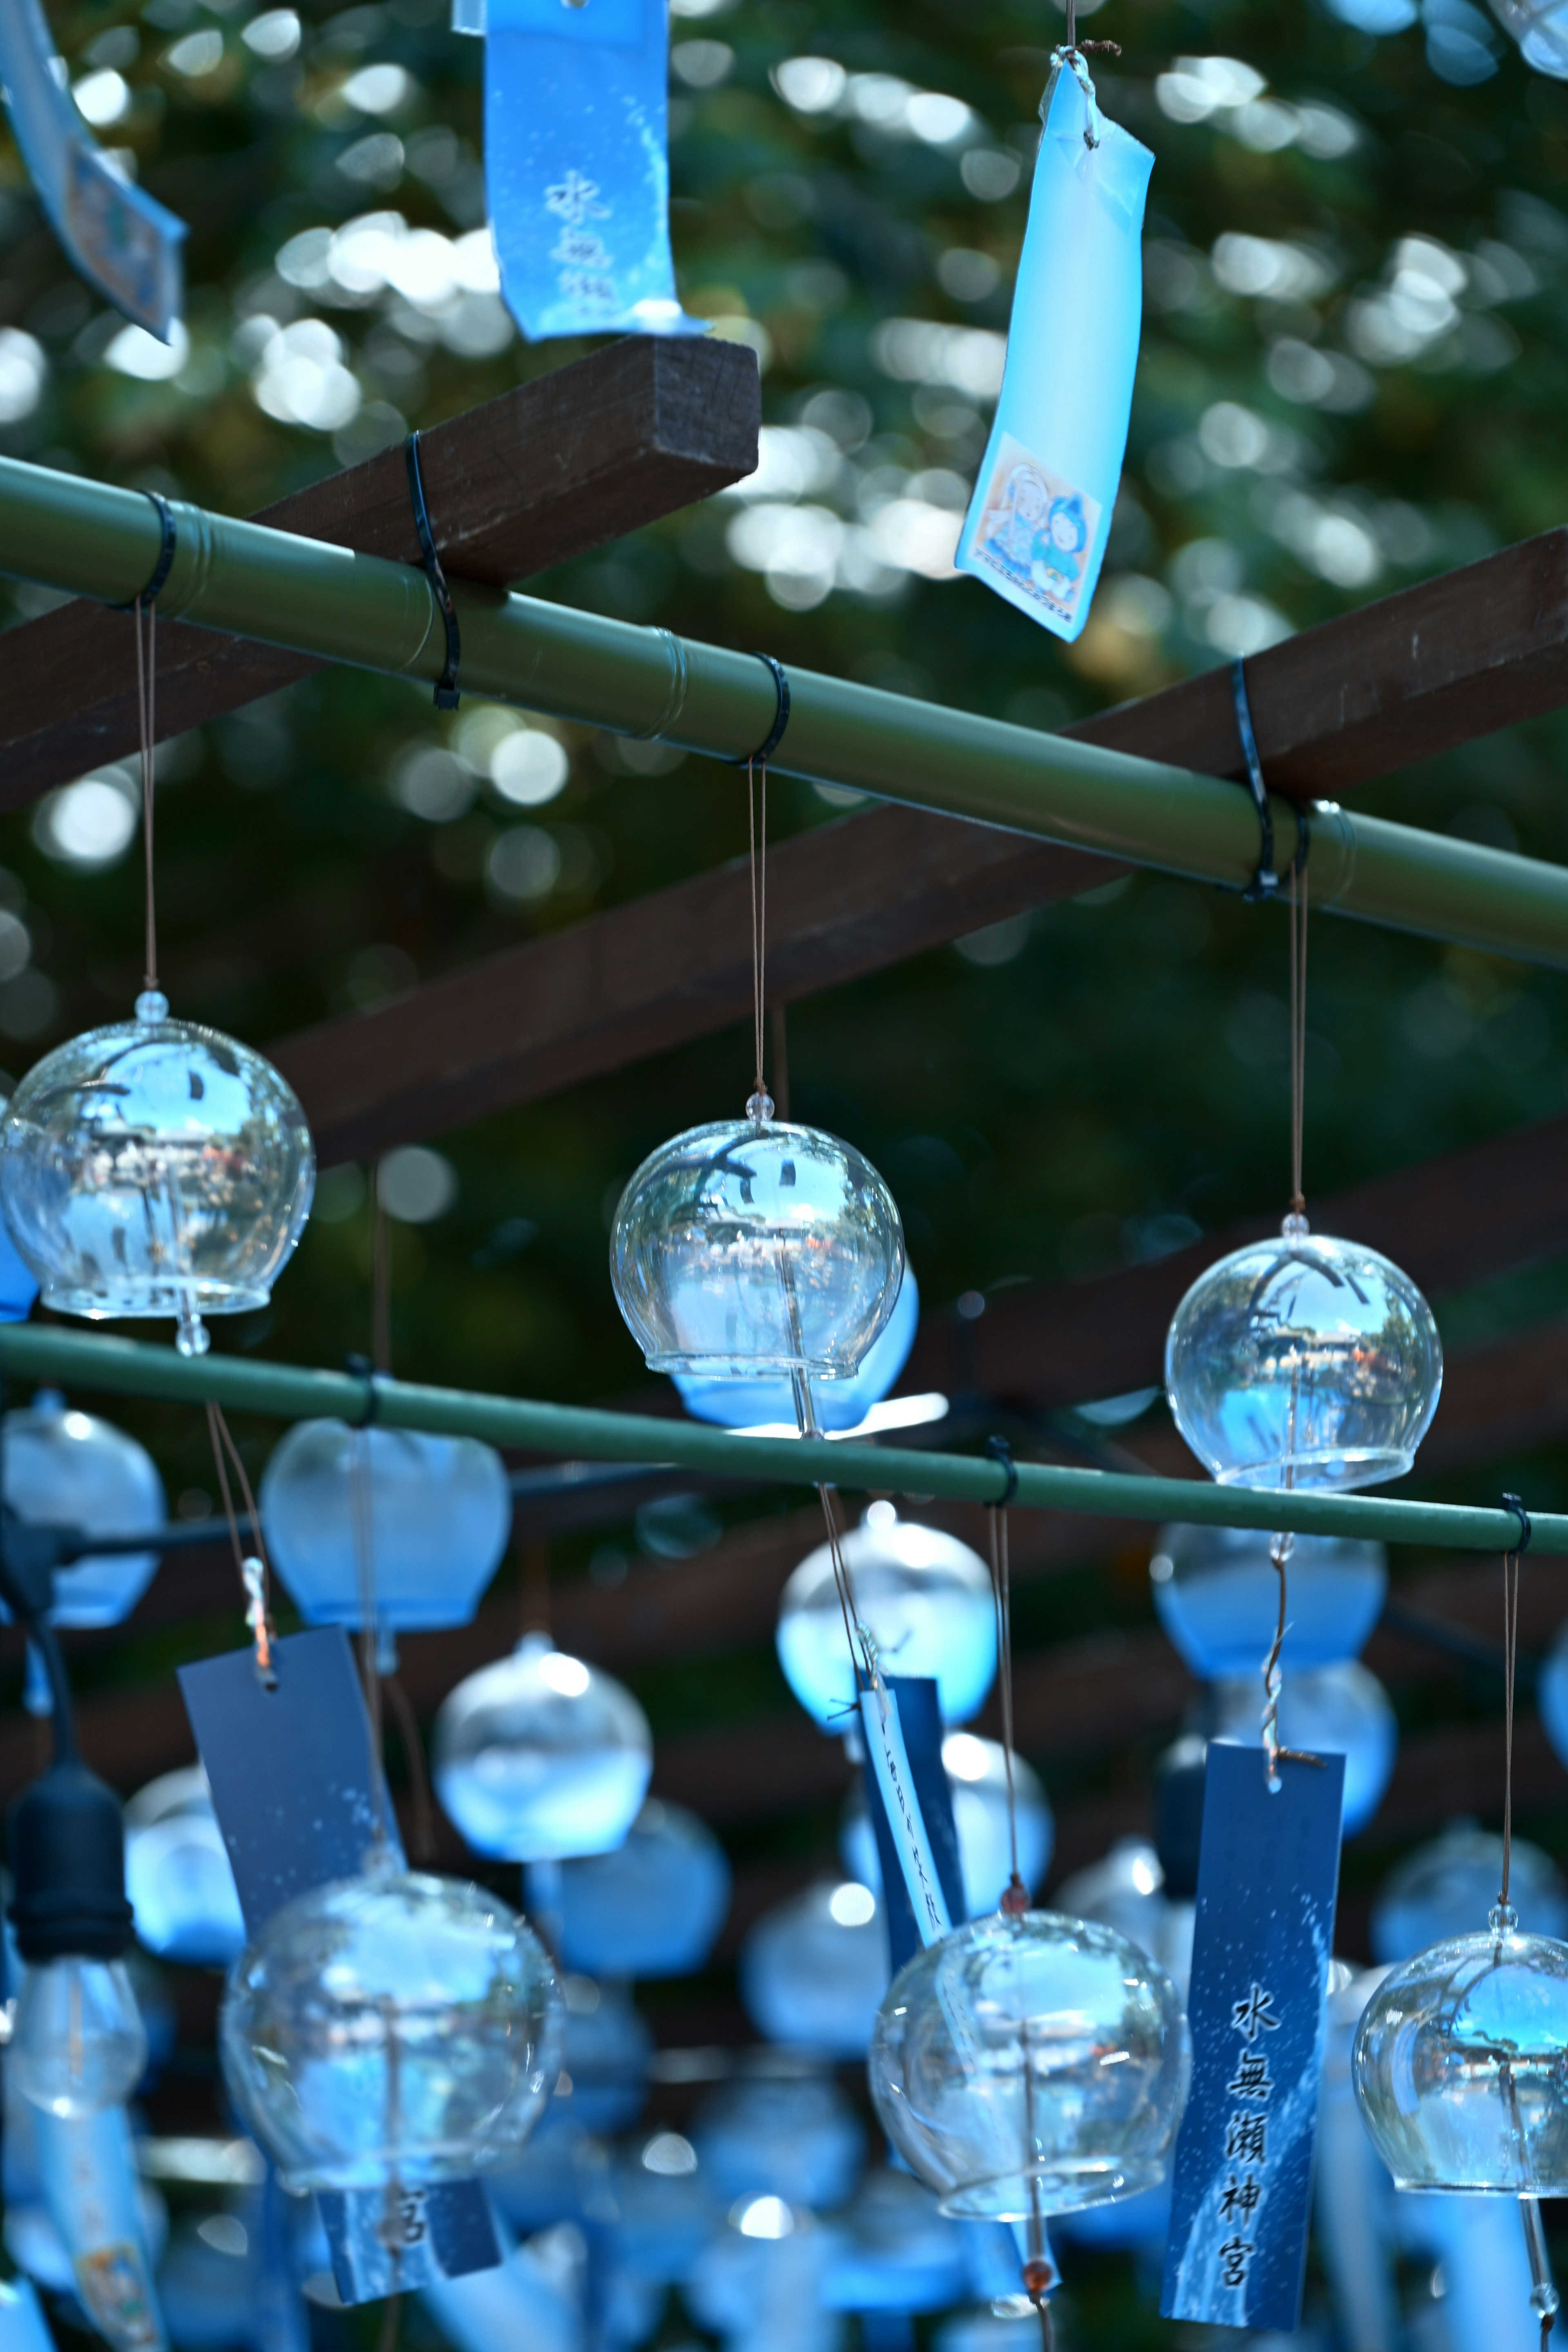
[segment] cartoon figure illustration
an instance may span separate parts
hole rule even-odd
[[[1089,536],[1081,497],[1074,493],[1057,497],[1050,505],[1033,572],[1036,584],[1068,602],[1075,595],[1080,578],[1080,558]]]
[[[997,568],[1023,585],[1032,583],[1036,564],[1045,559],[1048,545],[1044,528],[1050,507],[1049,488],[1043,476],[1032,463],[1015,464],[984,518],[977,551],[990,558]]]

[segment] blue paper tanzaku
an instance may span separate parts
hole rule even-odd
[[[1192,1976],[1187,2005],[1194,2053],[1193,2085],[1177,2141],[1162,2313],[1165,2317],[1292,2333],[1300,2321],[1337,1886],[1344,1759],[1337,1755],[1282,1763],[1282,1787],[1270,1794],[1261,1749],[1214,1742],[1208,1747]]]
[[[485,149],[489,210],[506,303],[529,340],[601,332],[703,333],[708,322],[685,316],[677,297],[669,241],[667,109],[668,14],[666,0],[453,0],[453,30],[486,37]]]
[[[1040,109],[1044,121],[1015,294],[1003,386],[989,441],[954,562],[1052,632],[1071,642],[1084,627],[1105,552],[1126,446],[1142,314],[1142,225],[1152,154],[1099,111],[1088,76],[1068,68],[1058,56]]]
[[[0,71],[12,127],[39,200],[70,262],[108,303],[166,342],[183,311],[182,246],[186,226],[120,173],[99,147],[69,96],[68,78],[54,46],[38,0],[0,0]]]
[[[914,1931],[921,1947],[928,1947],[951,1932],[952,1917],[931,1835],[926,1823],[902,1726],[900,1693],[884,1675],[872,1686],[860,1689],[861,1727],[868,1756],[868,1799],[874,1788],[878,1801],[871,1813],[880,1846],[886,1834],[907,1894]],[[957,1864],[956,1834],[950,1837],[950,1863]],[[892,1884],[884,1862],[884,1890]],[[892,1955],[894,1970],[901,1964],[896,1948]],[[920,1697],[918,1684],[910,1698]]]

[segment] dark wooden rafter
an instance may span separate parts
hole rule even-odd
[[[756,466],[761,394],[754,359],[740,346],[718,341],[636,336],[616,342],[420,435],[421,468],[433,534],[449,574],[500,588],[615,540],[738,480]],[[133,751],[140,738],[129,623],[92,603],[79,600],[7,634],[7,659],[0,675],[0,808],[15,808],[89,769]],[[307,657],[174,622],[158,631],[157,734],[164,740],[277,690],[321,667]],[[411,564],[420,562],[404,449],[397,446],[264,509],[255,520],[281,530]]]
[[[751,1006],[749,901],[734,866],[701,876],[483,961],[383,1006],[317,1025],[270,1048],[305,1102],[325,1162],[370,1154],[563,1089],[742,1021]],[[1568,530],[1561,529],[1295,636],[1248,662],[1249,698],[1266,772],[1276,789],[1302,796],[1340,797],[1411,762],[1568,702]],[[1116,862],[914,809],[883,806],[787,841],[770,854],[768,966],[771,992],[787,1003],[854,980],[1000,920],[1083,892],[1127,870]],[[1085,740],[1221,775],[1241,772],[1229,672],[1222,667],[1068,730]]]

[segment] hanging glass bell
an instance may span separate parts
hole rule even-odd
[[[1525,63],[1542,74],[1568,81],[1568,0],[1492,0],[1493,11],[1506,30],[1517,40]]]
[[[231,1864],[217,1824],[205,1772],[199,1765],[161,1776],[138,1792],[125,1806],[125,1875],[138,1941],[160,1958],[195,1966],[226,1968],[243,1950],[247,1938]]]
[[[1049,1912],[994,1916],[957,1929],[912,1958],[895,1979],[879,2011],[868,2070],[874,2105],[895,2148],[954,2215],[1021,2221],[1108,2201],[1159,2185],[1182,2114],[1191,2070],[1190,2038],[1180,1999],[1166,1975],[1125,1937],[1102,1926]]]
[[[23,1520],[98,1535],[132,1536],[161,1530],[166,1518],[164,1490],[153,1458],[136,1440],[106,1420],[69,1407],[58,1391],[42,1390],[28,1406],[5,1414],[1,1444],[5,1500]],[[101,1627],[121,1622],[136,1605],[159,1564],[159,1553],[153,1550],[85,1557],[56,1571],[51,1622],[67,1628]]]
[[[645,1799],[652,1766],[652,1736],[647,1718],[632,1696],[607,1675],[555,1649],[547,1634],[528,1634],[510,1655],[467,1678],[445,1700],[433,1727],[433,1777],[439,1802],[475,1851],[501,1860],[543,1862],[610,1852],[624,1841]]]
[[[837,2227],[824,2285],[824,2302],[832,2309],[867,2314],[890,2312],[911,2314],[946,2309],[965,2300],[969,2284],[968,2251],[962,2224],[942,2218],[929,2189],[902,2171],[884,2167],[869,2174]]]
[[[963,1723],[983,1706],[996,1672],[996,1623],[990,1570],[978,1555],[955,1537],[900,1517],[892,1502],[879,1498],[840,1544],[858,1612],[875,1640],[880,1665],[892,1674],[935,1677],[943,1721]],[[778,1657],[795,1696],[819,1725],[838,1731],[855,1714],[858,1695],[830,1550],[826,1542],[807,1556],[791,1575],[782,1597],[776,1638]]]
[[[47,1055],[22,1080],[9,1102],[0,1161],[0,1202],[17,1249],[39,1283],[46,1307],[90,1318],[174,1317],[181,1352],[204,1353],[209,1341],[201,1318],[262,1307],[303,1229],[314,1188],[314,1151],[300,1105],[280,1075],[253,1050],[205,1026],[172,1019],[163,993],[150,990],[138,998],[135,1020],[87,1032]]]
[[[815,1885],[767,1912],[748,1935],[741,1953],[739,1971],[742,1999],[753,2024],[770,2042],[827,2057],[852,2058],[864,2056],[889,1975],[886,1929],[875,1895],[862,1883]]]
[[[1309,1753],[1342,1753],[1345,1762],[1342,1819],[1343,1836],[1353,1836],[1372,1820],[1388,1786],[1397,1753],[1397,1718],[1379,1679],[1354,1659],[1312,1671],[1283,1673],[1279,1703],[1278,1733],[1285,1747]],[[1210,1738],[1244,1746],[1261,1746],[1259,1677],[1256,1673],[1215,1685],[1212,1695]]]
[[[631,2126],[646,2103],[653,2048],[652,2034],[625,1984],[596,1984],[587,1976],[571,1974],[561,1979],[563,2027],[559,2068],[539,2137],[549,2146],[566,2129],[605,2139]]]
[[[1149,1568],[1156,1612],[1168,1637],[1192,1672],[1204,1680],[1256,1675],[1274,1641],[1279,1621],[1279,1583],[1270,1559],[1270,1536],[1258,1531],[1182,1525],[1163,1528]],[[1296,1536],[1289,1558],[1289,1612],[1282,1664],[1287,1671],[1317,1667],[1357,1656],[1381,1614],[1388,1578],[1384,1547],[1353,1539]]]
[[[1504,1858],[1503,1838],[1469,1822],[1455,1822],[1432,1841],[1405,1857],[1389,1874],[1373,1905],[1369,1925],[1373,1955],[1380,1963],[1401,1963],[1436,1944],[1466,1933],[1467,1925],[1490,1907],[1501,1881]],[[1515,1836],[1510,1840],[1510,1894],[1541,1935],[1568,1940],[1568,1887],[1555,1864],[1539,1846]]]
[[[269,1457],[261,1483],[259,1507],[271,1560],[307,1624],[340,1623],[362,1628],[367,1580],[372,1585],[386,1672],[395,1664],[395,1633],[468,1624],[507,1547],[513,1508],[506,1468],[493,1449],[472,1438],[438,1436],[380,1427],[355,1429],[332,1420],[295,1423]]]
[[[1369,2000],[1356,2033],[1352,2058],[1356,2093],[1367,2130],[1399,2189],[1504,2192],[1526,2199],[1568,2195],[1568,1943],[1521,1931],[1511,1906],[1493,1906],[1488,1930],[1447,1938],[1390,1971]]]
[[[828,2210],[844,2203],[860,2177],[866,2158],[866,2132],[849,2100],[829,2073],[798,2071],[775,2074],[753,2074],[717,2087],[703,2099],[690,2127],[691,2141],[711,2193],[726,2203],[770,2193],[802,2210]]]
[[[1304,1216],[1286,1218],[1280,1234],[1231,1253],[1199,1277],[1178,1306],[1167,1337],[1164,1381],[1180,1433],[1218,1483],[1274,1490],[1337,1491],[1392,1479],[1407,1472],[1436,1408],[1442,1376],[1442,1349],[1432,1313],[1415,1284],[1372,1248],[1310,1233]]]
[[[558,1889],[531,1890],[530,1907],[535,1911],[554,1909],[559,1918],[559,1954],[564,1965],[590,1976],[651,1979],[689,1974],[704,1966],[729,1908],[731,1874],[723,1849],[704,1822],[683,1808],[651,1800],[644,1804],[621,1846],[611,1852],[568,1861],[561,1865]]]
[[[823,1433],[858,1429],[874,1406],[884,1401],[894,1388],[912,1349],[919,1321],[919,1289],[913,1268],[907,1265],[891,1316],[852,1378],[821,1383],[812,1391],[816,1424]],[[747,1379],[714,1380],[678,1372],[674,1381],[687,1412],[699,1420],[737,1429],[764,1424],[796,1425],[796,1406],[788,1380]]]
[[[1104,1857],[1064,1880],[1057,1891],[1057,1902],[1063,1914],[1087,1918],[1114,1930],[1158,1963],[1184,1998],[1190,1979],[1195,1919],[1195,1903],[1169,1893],[1158,1849],[1140,1838],[1118,1839]]]
[[[771,1097],[752,1096],[746,1118],[690,1129],[657,1150],[632,1176],[616,1208],[611,1240],[611,1274],[617,1305],[652,1370],[723,1379],[803,1376],[815,1382],[847,1380],[856,1372],[892,1315],[904,1273],[904,1242],[899,1213],[887,1185],[859,1152],[824,1132],[773,1120]]]
[[[1002,1745],[963,1730],[947,1733],[941,1750],[952,1796],[967,1916],[975,1916],[995,1908],[1013,1874],[1005,1755]],[[1013,1765],[1019,1874],[1027,1888],[1034,1889],[1044,1879],[1054,1846],[1054,1820],[1043,1782],[1025,1759],[1015,1754]],[[881,1894],[879,1854],[865,1800],[863,1778],[858,1775],[840,1818],[839,1855],[851,1876]]]
[[[220,2055],[226,2086],[250,2128],[290,2189],[415,2187],[468,2176],[513,2158],[535,2124],[559,2070],[562,2004],[548,1957],[524,1922],[477,1886],[397,1869],[389,1857],[360,1877],[319,1886],[277,1911],[232,1969],[219,2020]]]

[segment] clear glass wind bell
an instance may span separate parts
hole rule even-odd
[[[905,1270],[904,1237],[897,1207],[884,1181],[856,1149],[824,1131],[779,1119],[763,1076],[763,870],[753,829],[752,896],[756,1080],[742,1119],[712,1122],[685,1131],[652,1152],[626,1183],[613,1222],[609,1264],[617,1307],[652,1370],[725,1381],[763,1378],[789,1382],[800,1427],[815,1429],[809,1384],[847,1381],[855,1374],[893,1316]],[[765,862],[765,766],[763,771],[762,858]]]
[[[1292,876],[1290,895],[1292,1203],[1279,1234],[1231,1253],[1200,1276],[1179,1304],[1166,1337],[1165,1383],[1173,1415],[1184,1438],[1217,1483],[1280,1491],[1343,1491],[1396,1477],[1407,1472],[1436,1408],[1442,1376],[1442,1349],[1431,1310],[1415,1284],[1393,1263],[1368,1246],[1310,1232],[1301,1190],[1307,929],[1305,882]]]
[[[142,793],[148,874],[146,981],[132,1020],[91,1030],[54,1049],[21,1080],[7,1107],[0,1161],[0,1198],[6,1224],[48,1307],[91,1319],[174,1317],[181,1353],[202,1354],[210,1343],[203,1318],[261,1307],[304,1229],[314,1186],[314,1152],[303,1109],[280,1073],[254,1050],[206,1026],[173,1018],[157,981],[152,872],[153,794],[151,654],[144,672],[140,608],[136,648],[143,711]]]
[[[1510,1898],[1512,1721],[1519,1563],[1514,1553],[1505,1560],[1506,1779],[1501,1884],[1485,1930],[1447,1937],[1389,1971],[1371,1996],[1357,2029],[1351,2058],[1355,2094],[1368,2133],[1400,2189],[1506,2194],[1520,2200],[1532,2279],[1531,2305],[1542,2321],[1543,2344],[1559,2303],[1547,2260],[1538,2200],[1568,2194],[1568,1942],[1522,1929]]]
[[[900,1517],[892,1502],[881,1497],[869,1505],[859,1525],[837,1538],[840,1559],[851,1580],[859,1619],[872,1635],[882,1664],[895,1673],[936,1677],[939,1703],[944,1723],[963,1723],[980,1711],[995,1677],[997,1653],[995,1614],[989,1570],[981,1557],[955,1536]],[[857,1706],[856,1672],[847,1645],[833,1547],[826,1542],[808,1554],[792,1574],[782,1595],[776,1634],[778,1658],[795,1697],[820,1726],[839,1730]]]
[[[1517,41],[1525,62],[1538,72],[1560,79],[1568,79],[1568,0],[1491,0],[1493,11],[1503,26]]]

